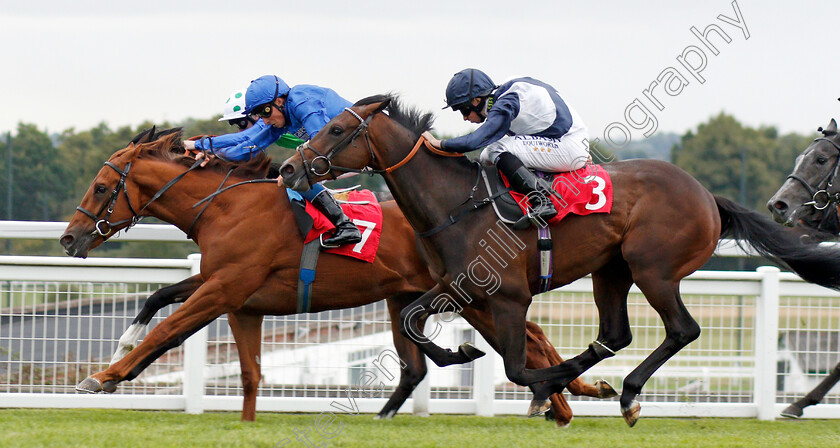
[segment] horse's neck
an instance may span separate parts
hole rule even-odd
[[[479,174],[476,167],[453,158],[434,156],[426,148],[421,148],[407,164],[390,173],[383,176],[391,192],[407,219],[418,232],[429,230],[443,223],[449,219],[450,212],[467,200]],[[402,144],[397,146],[405,150],[393,155],[388,166],[392,166],[407,155],[415,143],[407,140]]]
[[[191,231],[192,235],[198,234],[199,230],[213,225],[215,216],[222,207],[229,213],[238,214],[237,188],[248,188],[247,186],[239,187],[213,197],[206,209],[196,221],[196,216],[205,208],[206,202],[194,207],[194,205],[217,191],[225,176],[221,173],[209,169],[199,168],[188,174],[182,179],[174,184],[152,203],[148,204],[152,197],[172,179],[183,173],[186,167],[164,162],[153,162],[149,171],[157,173],[153,176],[144,176],[138,185],[141,192],[140,208],[147,204],[146,214],[174,225],[186,233]],[[228,178],[225,182],[226,187],[243,180],[238,178]],[[285,189],[278,189],[280,195],[286,196]]]

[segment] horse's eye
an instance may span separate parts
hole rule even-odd
[[[822,156],[819,156],[816,161],[818,164],[822,165],[826,163],[827,162],[827,158]]]
[[[343,129],[339,127],[335,126],[330,129],[330,133],[333,135],[337,136],[342,134],[343,133]]]
[[[95,188],[95,193],[100,194],[105,193],[107,189],[106,188],[104,185],[97,185]]]

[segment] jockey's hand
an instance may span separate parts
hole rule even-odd
[[[282,188],[286,188],[284,182],[283,177],[280,175],[278,175],[277,182],[278,187]]]
[[[188,152],[196,150],[195,149],[195,141],[193,140],[185,140],[184,139],[183,144],[184,149]]]
[[[431,145],[437,149],[441,149],[441,141],[432,135],[429,131],[425,131],[422,135]]]
[[[198,160],[204,159],[204,161],[200,164],[200,168],[206,166],[209,162],[215,158],[215,156],[211,154],[203,152],[199,152],[195,154],[195,159]]]

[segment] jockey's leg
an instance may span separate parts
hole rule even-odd
[[[324,244],[330,246],[338,246],[348,244],[355,244],[361,242],[361,234],[356,226],[344,213],[341,207],[325,187],[319,184],[314,184],[310,190],[301,195],[308,200],[314,205],[337,227],[332,237],[324,240]]]
[[[500,171],[506,176],[514,190],[527,196],[531,206],[530,216],[525,216],[514,224],[514,228],[521,228],[526,227],[526,223],[530,218],[540,222],[546,222],[557,215],[557,211],[549,198],[551,194],[551,187],[532,172],[514,154],[504,151],[496,159],[496,164]]]

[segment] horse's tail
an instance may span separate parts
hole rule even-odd
[[[743,249],[749,252],[749,247],[744,247],[741,242],[746,242],[760,255],[789,268],[807,281],[840,291],[840,249],[802,241],[798,232],[790,228],[783,227],[761,214],[725,198],[715,196],[721,219],[721,238],[734,238]]]

